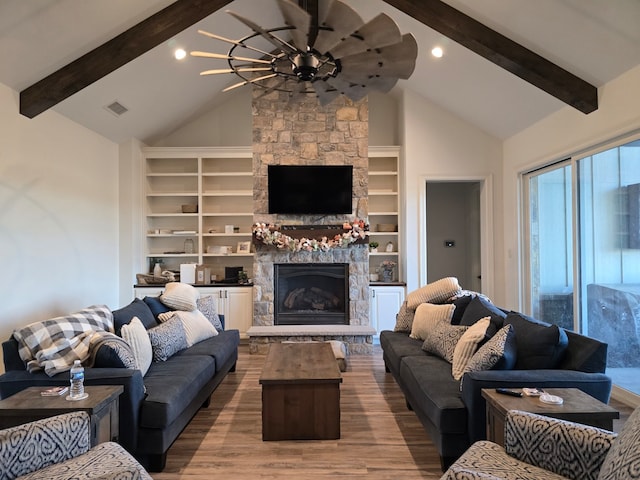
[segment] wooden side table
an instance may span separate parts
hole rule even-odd
[[[506,413],[510,410],[519,410],[597,427],[609,430],[613,430],[613,420],[619,418],[619,412],[608,405],[601,402],[576,388],[544,388],[545,392],[563,398],[563,403],[559,405],[547,404],[540,401],[539,397],[531,397],[527,396],[515,397],[497,393],[494,389],[482,389],[482,395],[486,400],[487,439],[500,445],[504,446],[504,428]],[[512,390],[520,390],[516,388]]]
[[[340,438],[340,384],[342,380],[338,365],[330,345],[325,343],[300,342],[302,343],[271,343],[259,382],[262,386],[262,440],[291,440],[334,439]]]
[[[48,389],[51,386],[30,387],[7,398],[0,401],[0,428],[6,428],[19,425],[40,419],[75,411],[85,411],[90,415],[91,429],[91,446],[108,441],[117,441],[119,436],[119,396],[124,390],[121,385],[85,386],[85,392],[89,394],[86,399],[75,401],[66,400],[66,394],[54,397],[41,396],[40,392]]]

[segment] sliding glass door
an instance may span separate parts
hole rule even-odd
[[[640,396],[640,139],[561,163],[524,175],[525,207],[526,295],[526,309],[536,318],[600,339],[608,344],[607,374],[613,377],[614,384]]]
[[[574,330],[573,299],[573,258],[571,165],[568,161],[528,175],[526,186],[528,201],[529,234],[528,239],[528,253],[529,287],[528,296],[531,312],[534,317],[549,323],[557,324],[570,330]]]

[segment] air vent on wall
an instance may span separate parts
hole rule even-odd
[[[117,116],[120,116],[128,111],[128,108],[127,108],[123,105],[117,101],[115,101],[110,104],[104,107],[107,110],[113,114]]]

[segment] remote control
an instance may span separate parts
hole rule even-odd
[[[522,397],[522,392],[520,392],[504,388],[496,388],[496,392],[502,394],[517,397]]]

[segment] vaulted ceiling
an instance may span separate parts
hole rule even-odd
[[[228,95],[220,90],[238,80],[230,75],[199,77],[201,69],[225,67],[225,61],[191,58],[178,62],[172,56],[173,48],[226,52],[228,44],[196,35],[198,27],[229,38],[241,38],[249,33],[248,28],[224,12],[228,8],[270,29],[284,23],[273,0],[183,0],[172,5],[172,0],[95,0],[88,2],[81,0],[0,1],[0,81],[21,93],[22,112],[31,117],[50,108],[119,143],[132,137],[151,143],[224,100]],[[597,108],[597,88],[640,63],[640,2],[634,0],[473,0],[421,1],[393,0],[342,0],[354,8],[366,22],[382,11],[398,22],[401,31],[414,33],[420,49],[416,69],[410,80],[401,80],[395,89],[410,89],[500,139],[509,137],[568,104],[586,113]],[[118,118],[103,107],[117,101],[130,110]],[[434,59],[428,52],[438,44],[446,50],[443,59]]]

